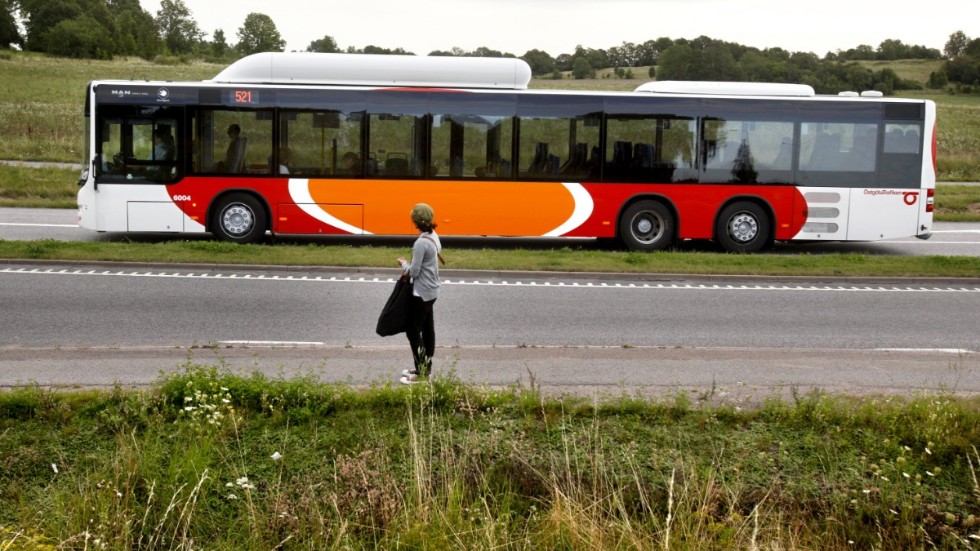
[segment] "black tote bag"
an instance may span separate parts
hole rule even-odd
[[[406,278],[398,280],[379,317],[376,329],[377,334],[381,336],[389,336],[404,332],[407,328],[407,322],[413,288],[412,283]]]

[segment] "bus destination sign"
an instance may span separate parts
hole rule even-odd
[[[231,99],[234,104],[255,104],[259,102],[258,91],[250,90],[231,90]]]

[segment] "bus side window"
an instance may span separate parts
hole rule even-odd
[[[203,109],[195,113],[194,130],[193,168],[198,173],[239,174],[243,173],[273,175],[273,113],[268,110],[253,111],[222,109]]]

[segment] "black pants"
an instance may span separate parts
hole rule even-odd
[[[435,347],[435,337],[433,307],[435,300],[425,302],[420,297],[412,296],[410,304],[411,308],[409,314],[409,326],[406,333],[413,355],[415,370],[422,376],[428,376],[431,371],[431,365]]]

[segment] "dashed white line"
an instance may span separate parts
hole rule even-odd
[[[217,344],[222,345],[250,346],[257,347],[264,347],[319,346],[324,346],[325,342],[307,341],[270,341],[248,340],[230,340],[228,341],[218,341]]]
[[[463,279],[447,278],[442,281],[444,285],[503,287],[524,287],[568,289],[643,290],[762,291],[868,292],[931,293],[980,293],[980,287],[953,285],[949,287],[937,287],[933,284],[912,287],[907,284],[882,285],[854,284],[840,284],[816,285],[811,283],[743,284],[618,282],[542,281],[496,281],[484,279]],[[240,282],[353,283],[372,283],[393,284],[395,277],[364,276],[360,277],[343,276],[285,277],[276,274],[242,273],[159,272],[151,271],[73,269],[0,267],[0,274],[105,276],[155,278],[232,280]]]

